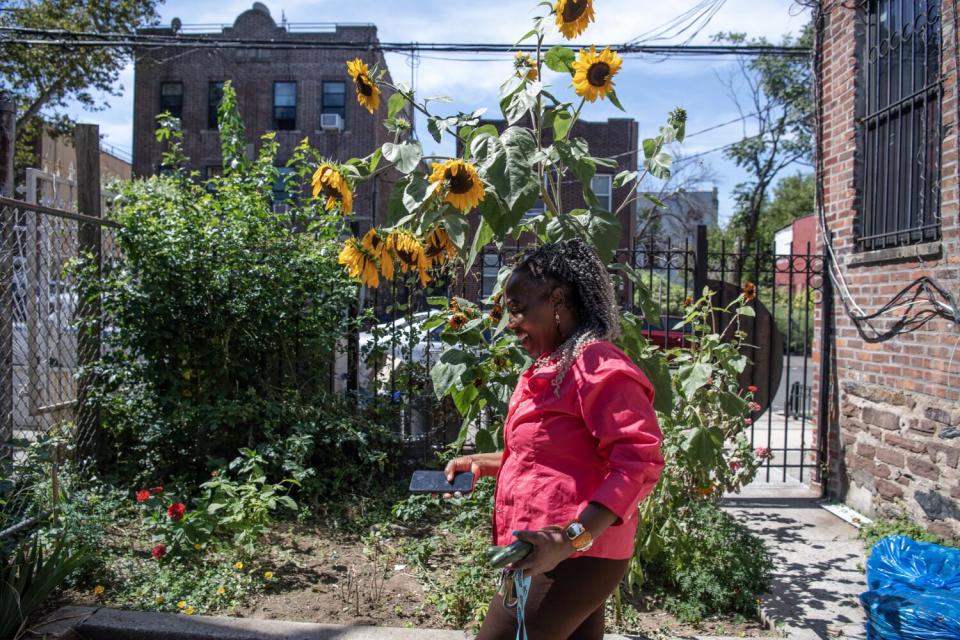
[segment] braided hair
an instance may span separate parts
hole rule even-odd
[[[552,382],[555,394],[559,396],[561,383],[575,360],[589,343],[604,340],[612,340],[619,336],[619,310],[610,278],[605,265],[594,250],[580,238],[541,245],[521,256],[513,267],[513,273],[523,274],[538,282],[565,286],[569,294],[568,301],[575,314],[577,326],[573,333],[550,355],[549,360],[557,362],[557,373]]]

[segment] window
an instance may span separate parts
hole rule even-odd
[[[218,111],[223,95],[224,81],[215,81],[209,82],[208,89],[208,129],[218,129]]]
[[[859,122],[863,172],[859,182],[861,209],[856,228],[856,249],[866,251],[935,240],[940,236],[941,102],[942,94],[940,0],[871,0],[865,3],[862,77],[860,83],[862,118]]]
[[[341,81],[322,82],[321,114],[335,113],[345,120],[345,99],[346,95],[345,90],[345,83]]]
[[[612,176],[608,174],[598,174],[593,177],[591,183],[591,188],[598,199],[600,207],[607,211],[611,211],[612,203]]]
[[[545,211],[545,205],[544,201],[540,198],[538,198],[530,209],[525,212],[524,217],[525,220],[528,220],[540,215],[542,215]]]
[[[272,187],[272,208],[274,213],[282,213],[287,211],[291,203],[292,197],[291,185],[286,182],[287,178],[293,173],[293,169],[288,167],[277,167],[278,174],[277,178]]]
[[[292,130],[296,129],[297,104],[297,86],[296,82],[274,82],[274,128],[277,130]]]
[[[488,251],[483,254],[483,270],[480,295],[482,299],[492,295],[497,283],[501,264],[501,256],[497,253]]]
[[[183,100],[183,83],[178,81],[176,82],[162,82],[160,96],[160,113],[168,112],[174,117],[182,120]]]

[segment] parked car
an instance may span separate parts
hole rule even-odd
[[[441,356],[444,346],[439,336],[443,328],[442,324],[427,330],[422,325],[429,319],[438,315],[436,311],[414,313],[410,318],[405,316],[377,325],[369,331],[360,333],[359,338],[360,359],[358,375],[360,388],[372,390],[376,379],[376,386],[381,389],[390,389],[391,379],[401,365],[407,363],[418,363],[423,365],[428,376],[429,368]]]

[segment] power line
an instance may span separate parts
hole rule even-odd
[[[139,48],[147,47],[176,48],[180,47],[230,49],[235,48],[324,50],[398,52],[414,53],[424,51],[455,53],[510,53],[518,51],[535,52],[538,46],[531,44],[522,45],[491,43],[443,43],[348,41],[339,42],[326,40],[294,39],[282,41],[271,39],[238,39],[224,38],[218,35],[167,35],[136,33],[103,33],[54,29],[31,29],[16,27],[2,27],[0,31],[0,45],[11,44],[73,48],[103,47],[108,48]],[[663,45],[611,44],[596,46],[613,48],[623,55],[695,56],[755,56],[804,57],[810,55],[810,50],[804,47],[765,45]],[[554,45],[544,45],[547,49]]]

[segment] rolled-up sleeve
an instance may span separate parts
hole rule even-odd
[[[604,506],[618,517],[616,525],[621,524],[656,485],[664,465],[661,449],[662,435],[652,403],[653,397],[652,385],[640,371],[623,362],[607,361],[581,374],[577,387],[583,419],[588,429],[599,442],[598,453],[608,464],[606,475],[589,500]]]

